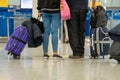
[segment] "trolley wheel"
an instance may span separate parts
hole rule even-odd
[[[20,56],[13,54],[13,59],[20,59]]]

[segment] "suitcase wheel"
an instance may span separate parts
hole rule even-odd
[[[13,59],[20,59],[20,56],[13,54]]]
[[[100,57],[97,56],[93,56],[95,57],[91,56],[90,55],[90,59],[98,59]]]
[[[94,58],[94,59],[98,59],[98,56],[97,56],[95,57]]]

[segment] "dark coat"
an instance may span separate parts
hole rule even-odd
[[[26,20],[28,21],[25,21],[21,24],[24,26],[28,29],[28,46],[29,48],[36,47],[40,46],[43,41],[42,34],[40,29],[36,23],[30,20]]]
[[[105,27],[107,24],[107,15],[105,10],[102,6],[98,6],[96,7],[98,8],[93,11],[91,11],[91,16],[90,23],[92,28],[103,27]]]
[[[70,10],[74,10],[72,11],[77,10],[82,10],[80,9],[84,10],[88,10],[88,0],[66,0],[69,6]]]

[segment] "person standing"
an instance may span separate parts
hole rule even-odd
[[[43,57],[47,58],[49,57],[48,53],[48,49],[49,39],[50,34],[52,34],[52,43],[53,53],[53,57],[63,58],[61,57],[63,56],[58,55],[58,30],[61,24],[60,9],[60,0],[38,0],[38,8],[37,6],[38,12],[38,16],[42,16],[43,23],[44,25],[44,29],[45,31],[43,35],[43,50],[44,54]]]
[[[79,58],[84,58],[84,52],[85,36],[85,31],[86,23],[86,19],[88,8],[88,0],[66,0],[70,9],[71,13],[71,19],[67,20],[68,33],[70,46],[73,52],[73,54],[68,57],[70,58],[76,59]],[[92,0],[92,8],[94,9],[96,8],[95,4],[96,0]]]

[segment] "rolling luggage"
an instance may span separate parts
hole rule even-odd
[[[25,46],[28,41],[28,29],[27,31],[26,27],[20,25],[17,27],[16,28],[11,36],[8,41],[6,45],[5,50],[6,50],[9,52],[7,53],[13,55],[14,60],[15,59],[19,59],[20,57],[20,55],[23,50]]]
[[[110,37],[113,41],[113,42],[109,50],[110,58],[110,59],[114,59],[118,61],[119,64],[120,62],[120,23],[117,25],[109,31],[109,35]]]
[[[103,56],[103,59],[105,55],[108,55],[108,51],[110,47],[111,40],[108,34],[108,31],[106,27],[99,27],[97,28],[91,28],[90,35],[90,52],[91,56],[90,57],[95,59],[101,57],[99,56]]]
[[[110,59],[114,59],[118,61],[119,65],[120,63],[120,41],[113,41],[113,42],[109,50],[110,58]]]

